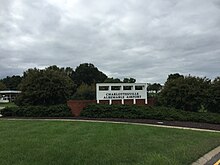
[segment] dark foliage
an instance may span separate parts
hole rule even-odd
[[[155,91],[153,92],[157,93],[162,89],[162,85],[158,83],[154,83],[152,84],[148,84],[147,89],[147,91]]]
[[[123,83],[135,83],[136,81],[136,79],[132,78],[124,78],[123,81]]]
[[[5,117],[71,117],[72,115],[70,110],[68,106],[66,105],[55,105],[53,106],[29,106],[11,107],[7,107],[4,109],[0,111],[4,118]]]
[[[103,82],[108,83],[135,83],[136,81],[136,79],[132,78],[124,78],[122,82],[119,78],[112,78],[114,77],[105,79],[105,81]]]
[[[71,99],[78,100],[95,100],[96,98],[96,89],[95,84],[90,85],[84,84],[80,85],[77,89],[77,90],[71,98]]]
[[[208,90],[210,86],[211,80],[207,79],[208,78],[203,78],[188,76],[174,75],[176,76],[169,76],[169,77],[164,86],[164,87],[160,93],[159,97],[159,101],[162,105],[179,109],[182,109],[188,111],[198,111],[203,107],[207,108],[206,103],[209,96]]]
[[[217,77],[211,84],[211,85],[208,91],[209,95],[209,97],[207,102],[207,106],[208,110],[212,112],[216,112],[220,113],[220,77]]]
[[[189,112],[172,108],[160,107],[143,106],[131,105],[114,105],[96,104],[92,104],[87,107],[81,112],[81,116],[85,117],[102,118],[117,118],[138,119],[156,119],[160,120],[179,121],[189,121],[198,122],[213,123],[220,124],[220,115],[215,113],[207,113]]]
[[[118,78],[112,78],[114,77],[105,79],[104,83],[121,83],[121,80]]]
[[[16,98],[18,99],[14,102],[18,105],[52,105],[65,103],[69,97],[73,94],[74,88],[74,84],[70,77],[69,77],[64,73],[59,70],[47,69],[41,70],[34,68],[36,69],[30,69],[24,73],[24,77],[20,85],[20,90],[23,92]]]
[[[18,90],[18,87],[21,82],[22,78],[23,77],[13,75],[12,77],[8,76],[0,81],[7,87],[4,89],[9,90]]]
[[[6,90],[6,88],[5,84],[0,81],[0,90]]]
[[[79,86],[84,83],[85,84],[91,85],[92,84],[97,83],[104,82],[104,81],[107,77],[104,73],[98,70],[99,69],[92,64],[90,63],[82,63],[84,64],[80,64],[75,70],[75,72],[73,76],[73,81],[74,79],[75,85],[76,83],[78,87]]]

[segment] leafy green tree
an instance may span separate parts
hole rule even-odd
[[[49,67],[45,69],[50,70],[58,71],[62,72],[68,76],[72,79],[74,74],[74,70],[70,67],[63,68],[65,67],[60,68],[57,66],[55,65],[51,65],[53,66],[49,66]]]
[[[57,71],[64,72],[64,68],[60,68],[56,65],[53,65],[48,67],[45,69],[50,70]]]
[[[122,82],[119,78],[115,78],[111,77],[113,78],[108,78],[103,82],[108,83],[135,83],[136,81],[136,79],[132,78],[124,78]]]
[[[73,76],[75,72],[74,71],[71,67],[66,67],[64,70],[65,74],[71,78],[72,80],[73,78]]]
[[[74,79],[75,85],[76,83],[78,87],[79,86],[84,83],[85,84],[90,85],[96,83],[104,82],[104,81],[107,77],[103,72],[99,71],[97,67],[96,68],[93,64],[89,63],[82,63],[84,64],[80,64],[75,70],[75,72],[73,76],[73,81]]]
[[[41,70],[34,68],[35,69],[31,69],[27,70],[24,74],[24,77],[20,85],[20,89],[22,92],[17,99],[16,102],[19,105],[53,105],[58,104],[65,103],[68,98],[73,94],[74,84],[72,80],[65,74],[59,70],[56,70],[48,68],[43,70]]]
[[[95,84],[89,85],[85,84],[81,84],[77,89],[77,90],[74,94],[72,98],[72,99],[83,100],[95,100],[96,98],[96,89]]]
[[[148,84],[147,90],[150,91],[155,91],[155,93],[157,93],[162,89],[162,85],[158,83],[154,83],[152,84]]]
[[[153,98],[157,100],[159,91],[161,91],[162,87],[162,85],[158,83],[149,84],[151,83],[147,84],[147,88],[148,98]]]
[[[208,89],[210,85],[210,80],[206,78],[202,78],[189,76],[184,77],[180,76],[177,78],[167,79],[167,81],[164,86],[164,87],[160,93],[159,98],[160,103],[161,103],[166,106],[169,106],[174,107],[180,109],[191,111],[198,111],[202,106],[203,108],[206,104],[206,100],[208,99]]]
[[[209,96],[208,103],[207,102],[208,107],[208,110],[212,112],[216,112],[220,113],[220,77],[216,77],[218,78],[214,78],[216,79],[212,82],[208,92]]]
[[[112,78],[114,77],[105,79],[104,83],[121,83],[121,80],[118,78]]]
[[[184,76],[179,74],[180,73],[176,73],[168,75],[168,77],[167,81],[174,80],[180,78],[184,78]]]
[[[0,81],[3,81],[1,82],[5,84],[7,90],[17,90],[18,89],[18,85],[19,85],[22,79],[22,77],[13,75],[12,77],[8,76]]]
[[[132,78],[124,78],[123,83],[135,83],[136,81],[136,79]]]
[[[5,84],[0,81],[0,90],[5,90],[6,88]]]

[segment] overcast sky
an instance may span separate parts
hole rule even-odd
[[[20,75],[29,68],[44,68],[51,65],[57,65],[61,67],[71,67],[74,69],[81,63],[92,63],[110,77],[119,78],[128,77],[132,77],[136,78],[138,82],[155,82],[164,83],[168,74],[177,72],[186,75],[205,76],[212,79],[220,75],[220,0],[0,0],[0,78],[16,74]]]

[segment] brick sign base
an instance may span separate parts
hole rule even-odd
[[[70,108],[73,116],[74,116],[78,117],[80,114],[80,113],[83,109],[84,108],[88,105],[94,103],[96,103],[96,100],[71,100],[67,101],[68,108],[69,106]]]
[[[67,101],[68,108],[69,106],[71,110],[73,116],[77,117],[80,116],[80,113],[83,109],[84,108],[90,104],[95,104],[96,102],[96,100],[71,100]],[[149,100],[148,98],[148,104],[145,104],[145,100],[144,99],[136,100],[136,105],[142,105],[151,106],[155,105],[155,99],[150,98]],[[133,100],[125,100],[124,103],[125,104],[129,105],[133,105]],[[112,101],[112,104],[121,104],[121,101],[119,100],[116,100]],[[100,104],[109,104],[109,102],[105,100],[101,101],[100,100]]]

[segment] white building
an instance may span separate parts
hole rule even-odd
[[[15,100],[13,99],[15,99],[17,95],[21,93],[21,91],[9,90],[5,91],[0,91],[0,102],[11,102]]]

